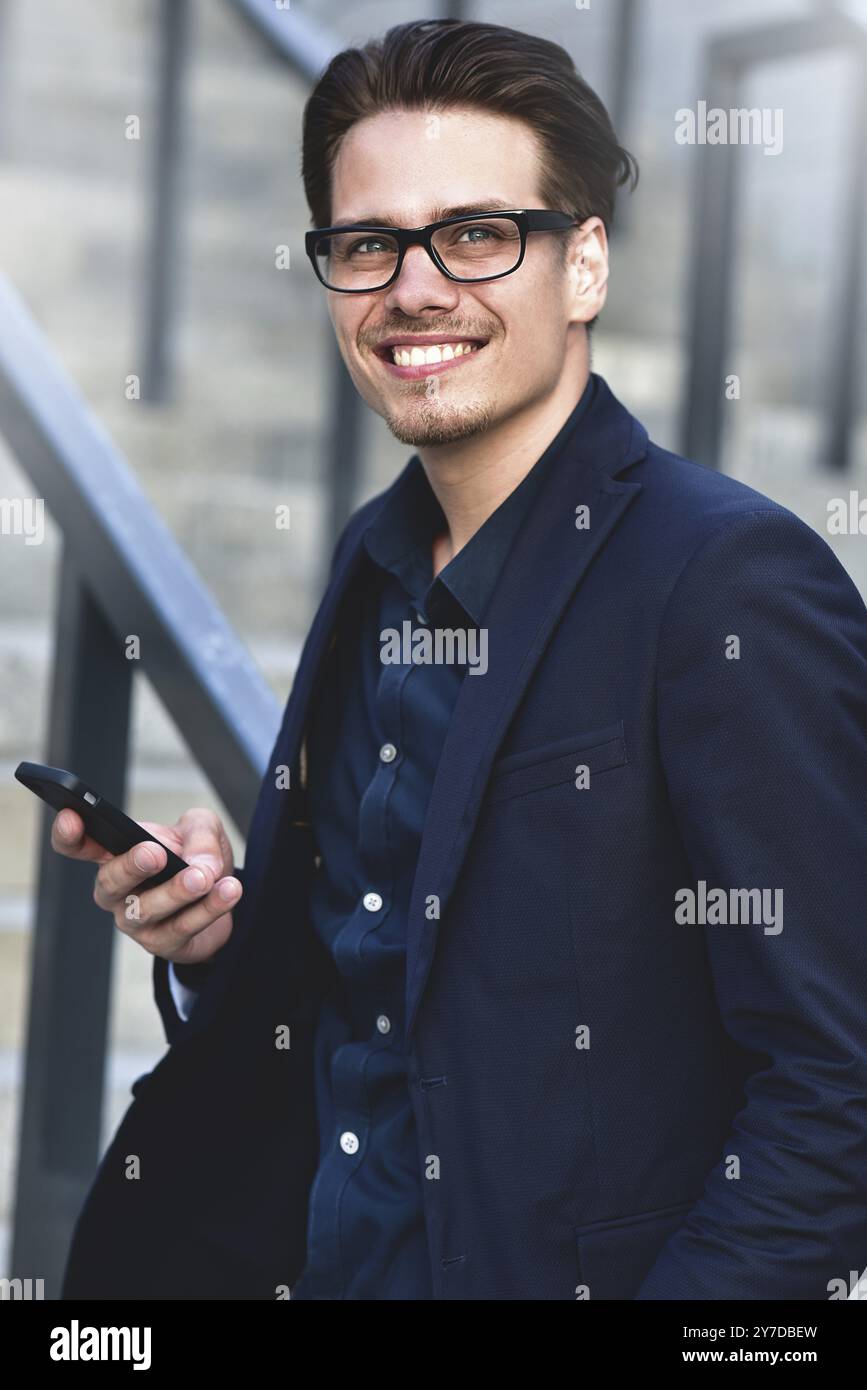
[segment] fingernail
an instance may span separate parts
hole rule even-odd
[[[187,862],[191,865],[198,865],[211,870],[215,877],[219,875],[222,871],[222,859],[218,860],[210,855],[204,854],[190,856]]]
[[[201,869],[195,867],[191,867],[185,872],[183,881],[186,888],[191,891],[201,891],[205,886],[205,877]]]
[[[238,892],[238,884],[234,880],[228,879],[220,883],[218,890],[219,896],[224,900],[229,900],[235,897]]]
[[[58,820],[58,828],[61,835],[65,838],[71,837],[73,823],[71,818],[62,813]]]
[[[134,855],[134,860],[137,866],[143,870],[153,869],[156,865],[156,860],[153,850],[142,847],[135,850]]]

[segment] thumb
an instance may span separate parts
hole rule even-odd
[[[222,824],[215,812],[202,808],[194,808],[184,813],[177,824],[182,843],[181,857],[189,863],[211,867],[215,880],[231,870],[231,863],[226,869],[223,843]]]

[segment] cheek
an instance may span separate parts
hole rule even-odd
[[[512,301],[503,304],[500,315],[505,335],[504,342],[507,351],[530,368],[534,362],[541,370],[561,360],[565,341],[566,322],[564,316],[562,299],[558,298],[550,277],[534,278],[528,275],[519,303]]]
[[[355,349],[356,339],[360,321],[353,312],[356,306],[348,303],[328,306],[335,336],[345,356],[349,347]],[[345,296],[348,302],[351,297]]]
[[[546,316],[535,309],[524,322],[516,323],[510,328],[506,338],[506,350],[515,370],[527,381],[545,381],[560,372],[562,366],[563,354],[559,322],[552,316]]]
[[[367,354],[361,351],[358,344],[358,335],[364,324],[364,315],[351,312],[356,306],[349,306],[349,312],[344,310],[332,319],[340,354],[357,389],[363,393],[363,384],[368,382],[374,369],[367,359]]]

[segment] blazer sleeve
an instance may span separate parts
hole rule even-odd
[[[737,1048],[753,1055],[740,1107],[699,1198],[661,1250],[636,1295],[637,1299],[828,1299],[828,1283],[867,1266],[867,608],[827,542],[792,513],[775,506],[732,514],[688,559],[668,600],[660,631],[657,673],[658,739],[670,799],[694,879],[690,886],[780,890],[777,924],[683,925],[683,931],[702,931],[722,1025]]]

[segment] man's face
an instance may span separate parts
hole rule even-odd
[[[448,444],[481,433],[550,395],[567,370],[574,378],[581,323],[591,319],[604,302],[604,277],[599,287],[600,263],[606,252],[604,226],[592,218],[578,239],[578,249],[564,267],[554,233],[529,233],[524,261],[516,272],[497,280],[466,285],[443,276],[421,245],[408,248],[398,280],[383,290],[359,295],[327,291],[331,317],[344,361],[360,394],[400,441],[413,446]],[[332,180],[332,224],[347,219],[407,227],[420,226],[448,215],[453,206],[484,210],[497,198],[512,208],[542,208],[536,134],[522,121],[461,107],[442,112],[394,111],[367,118],[352,127],[340,145]],[[484,346],[439,365],[426,364],[414,373],[398,367],[383,340],[399,338],[411,347],[417,335],[440,335],[459,342],[483,340]],[[581,247],[588,251],[582,266]]]

